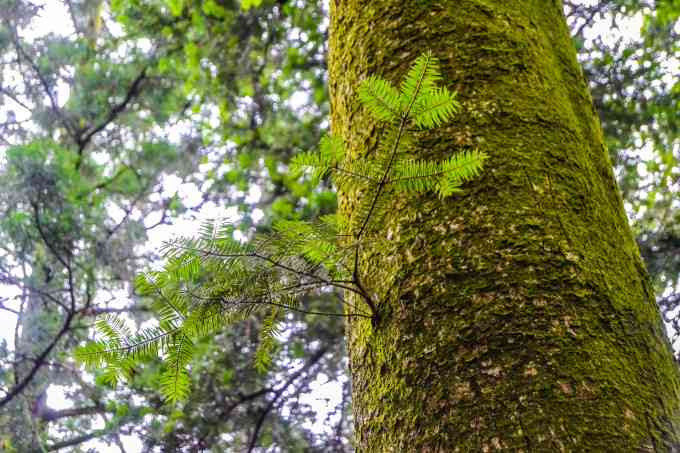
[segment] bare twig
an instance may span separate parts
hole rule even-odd
[[[252,453],[256,447],[261,429],[268,415],[275,406],[277,402],[288,388],[306,371],[318,363],[321,358],[325,355],[328,349],[324,347],[319,350],[306,362],[304,366],[294,373],[279,387],[273,391],[274,395],[265,408],[261,412],[251,436],[247,452]]]

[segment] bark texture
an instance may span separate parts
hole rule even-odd
[[[377,324],[354,319],[348,326],[357,452],[482,452],[499,451],[548,452],[677,452],[679,441],[680,380],[645,271],[627,221],[589,93],[576,58],[559,1],[547,0],[331,0],[331,29],[329,62],[333,131],[346,139],[352,156],[372,151],[381,132],[355,99],[359,81],[374,73],[397,83],[417,56],[429,49],[441,60],[445,84],[458,92],[462,108],[453,124],[421,136],[422,157],[443,158],[465,147],[475,147],[489,154],[482,177],[466,185],[464,193],[443,200],[425,197],[394,200],[394,214],[385,222],[384,234],[391,238],[389,250],[365,250],[361,268],[372,291],[387,296]],[[341,211],[350,216],[358,193],[339,194]]]

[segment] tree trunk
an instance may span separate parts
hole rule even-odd
[[[55,329],[58,325],[55,311],[34,288],[47,289],[48,279],[43,270],[43,265],[48,262],[40,246],[40,252],[32,264],[32,274],[26,278],[27,284],[23,298],[23,310],[18,322],[22,331],[15,338],[16,363],[13,368],[15,384],[23,381],[35,364],[33,360],[44,350],[56,334]],[[50,370],[47,366],[43,366],[29,383],[7,406],[5,419],[0,418],[0,439],[9,439],[11,447],[8,452],[27,453],[39,453],[44,451],[41,440],[45,427],[39,417],[40,413],[46,409],[46,391],[51,379]],[[7,426],[2,425],[3,420]]]
[[[433,196],[397,200],[383,230],[391,239],[391,250],[365,250],[361,268],[373,293],[390,294],[379,308],[380,318],[376,324],[355,319],[348,326],[357,450],[364,452],[402,451],[483,452],[491,451],[556,452],[677,452],[679,438],[680,379],[639,253],[627,221],[586,84],[576,60],[560,2],[544,0],[469,0],[449,1],[403,0],[336,0],[332,2],[329,67],[333,132],[344,137],[352,156],[373,150],[381,131],[356,100],[358,82],[374,72],[397,84],[415,58],[428,49],[440,58],[445,84],[458,92],[462,108],[453,123],[423,135],[420,145],[424,157],[442,159],[465,147],[479,148],[490,156],[481,177],[465,185],[463,194],[440,200]],[[348,215],[356,201],[355,194],[340,194],[340,211]]]

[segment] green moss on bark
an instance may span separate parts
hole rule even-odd
[[[464,194],[441,201],[433,197],[394,200],[394,213],[384,225],[391,249],[383,253],[367,251],[362,261],[372,291],[389,296],[380,308],[380,322],[376,325],[356,319],[348,328],[358,451],[566,451],[672,451],[678,444],[678,413],[680,381],[637,247],[629,229],[585,81],[576,60],[559,2],[514,0],[508,1],[341,0],[333,4],[329,61],[333,131],[346,139],[352,154],[369,152],[376,144],[380,132],[356,100],[355,90],[361,80],[373,72],[397,82],[418,55],[429,48],[440,58],[448,87],[458,91],[463,108],[453,125],[421,136],[422,151],[429,157],[443,158],[464,147],[477,147],[491,156],[482,177],[467,186]],[[340,211],[349,214],[356,201],[350,194],[340,194]]]

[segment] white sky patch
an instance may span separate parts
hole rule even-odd
[[[674,83],[680,83],[680,55],[678,56],[671,56],[661,62],[661,66],[663,69],[663,74],[661,80],[666,86],[672,87]],[[680,21],[677,22],[680,24]],[[680,30],[677,32],[680,33]]]
[[[51,33],[62,36],[68,36],[74,34],[75,30],[73,24],[63,3],[53,0],[48,0],[40,2],[32,2],[41,7],[37,15],[32,21],[31,26],[24,31],[22,36],[30,42],[47,35]]]
[[[112,221],[116,224],[122,222],[126,215],[126,211],[119,206],[114,203],[109,202],[106,207],[108,215]]]
[[[14,333],[17,320],[17,315],[5,309],[0,309],[0,341],[5,340],[10,351],[14,350]],[[0,285],[0,293],[3,300],[3,305],[11,310],[18,311],[20,307],[20,300],[21,292],[16,286],[8,285]]]
[[[255,208],[250,214],[250,216],[254,223],[257,224],[263,219],[265,215],[263,211],[259,208]]]
[[[56,410],[61,410],[73,408],[73,403],[67,396],[68,393],[77,390],[76,386],[65,386],[50,384],[47,389],[47,399],[46,403],[49,408]]]
[[[134,452],[139,452],[143,451],[143,443],[139,437],[135,435],[120,435],[121,441],[125,447],[126,451],[131,453]],[[121,451],[116,447],[108,447],[108,450],[98,450],[101,452],[115,452],[117,453]]]
[[[139,48],[143,52],[149,54],[153,47],[153,45],[150,39],[144,38],[140,38],[142,39],[138,39],[136,43]]]
[[[619,39],[623,39],[623,44],[641,40],[641,32],[644,19],[642,13],[638,13],[631,16],[617,16],[616,26],[612,27],[611,21],[606,19],[598,23],[594,26],[584,30],[584,37],[588,40],[593,40],[600,37],[607,46],[614,46]]]
[[[296,111],[302,110],[306,106],[309,104],[310,98],[307,92],[300,91],[302,92],[296,92],[291,95],[287,102],[290,108]]]
[[[338,406],[342,401],[342,382],[331,380],[323,373],[319,373],[314,381],[309,384],[310,392],[300,395],[300,403],[309,405],[314,409],[316,417],[311,421],[305,421],[304,427],[316,433],[331,433],[339,419],[340,413],[335,413],[332,417],[328,417]]]
[[[262,192],[261,188],[257,185],[253,185],[249,187],[249,190],[245,200],[246,203],[251,204],[257,203],[261,199],[262,193]]]
[[[62,69],[61,76],[65,78],[58,78],[56,86],[56,95],[57,103],[60,107],[64,107],[70,96],[70,85],[65,81],[72,78],[73,78],[75,74],[75,70],[71,67],[72,68]]]

